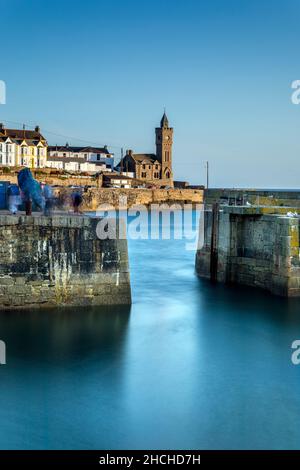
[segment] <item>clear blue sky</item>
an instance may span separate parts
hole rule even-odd
[[[67,139],[47,132],[76,137],[92,143],[113,145],[112,149],[119,155],[121,146],[140,152],[154,151],[154,128],[159,122],[165,106],[171,124],[174,128],[174,178],[199,183],[205,182],[204,161],[209,159],[211,171],[211,186],[300,187],[300,107],[291,103],[291,82],[300,78],[299,46],[300,42],[300,3],[296,0],[156,0],[148,1],[126,0],[83,0],[1,0],[0,33],[1,44],[0,79],[7,83],[7,105],[0,105],[0,121],[39,123],[50,144],[64,143]],[[70,143],[77,144],[81,142],[67,138]]]

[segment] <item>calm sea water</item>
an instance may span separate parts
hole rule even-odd
[[[300,448],[300,367],[293,366],[290,359],[292,341],[300,336],[300,301],[277,298],[258,290],[213,285],[197,278],[194,272],[194,252],[185,250],[185,240],[133,240],[129,242],[133,301],[132,308],[99,308],[0,313],[0,338],[7,342],[7,366],[0,366],[0,448],[41,449],[210,448],[214,449],[251,448]]]

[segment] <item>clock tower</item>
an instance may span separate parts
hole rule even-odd
[[[157,159],[161,164],[161,179],[166,180],[166,184],[167,183],[173,184],[172,163],[172,155],[173,133],[173,128],[169,127],[169,123],[165,112],[160,123],[160,127],[155,129],[156,135],[156,153]]]

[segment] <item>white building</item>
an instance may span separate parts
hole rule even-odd
[[[47,167],[54,168],[59,170],[63,170],[75,172],[94,172],[92,173],[112,171],[107,169],[106,165],[102,163],[96,164],[98,163],[92,163],[87,161],[83,158],[62,157],[58,156],[48,156],[47,161]]]
[[[8,137],[4,138],[0,138],[0,165],[5,166],[15,166],[16,164],[16,154],[15,143]]]
[[[34,130],[18,129],[6,129],[3,124],[0,124],[0,166],[25,166],[31,168],[43,168],[46,166],[47,150],[47,142],[40,132],[40,128],[37,126]]]
[[[133,187],[135,180],[132,178],[127,176],[116,174],[105,174],[103,178],[103,183],[104,187],[120,188],[124,188],[128,189]]]
[[[99,172],[102,171],[109,172],[113,170],[114,166],[114,155],[108,151],[107,147],[100,148],[92,147],[74,147],[67,144],[64,146],[49,146],[48,151],[47,166],[54,168],[72,171]]]

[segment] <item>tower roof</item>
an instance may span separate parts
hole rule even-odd
[[[169,124],[167,116],[165,112],[164,113],[160,123],[161,128],[168,128],[169,126]]]

